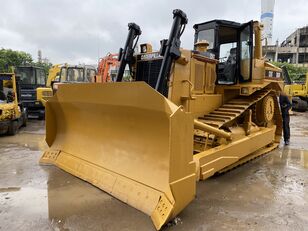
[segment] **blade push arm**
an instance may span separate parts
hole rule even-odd
[[[183,32],[188,21],[186,14],[182,11],[176,8],[173,12],[173,22],[172,26],[168,40],[163,40],[162,44],[161,51],[160,51],[164,58],[163,59],[162,64],[159,75],[157,80],[155,89],[163,94],[166,90],[166,85],[169,79],[170,70],[172,65],[172,62],[177,59],[181,56],[180,49],[180,45],[181,43],[180,38]]]
[[[121,47],[119,54],[120,65],[119,68],[116,79],[117,82],[121,82],[122,80],[126,65],[132,66],[131,65],[131,64],[133,57],[134,49],[137,43],[138,39],[141,34],[141,30],[139,26],[137,24],[133,23],[129,23],[128,25],[129,31],[126,42],[123,50]]]

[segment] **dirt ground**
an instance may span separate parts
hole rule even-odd
[[[14,137],[0,137],[0,230],[128,230],[155,230],[149,217],[85,182],[53,166],[39,166],[38,161],[42,151],[47,148],[44,139],[44,122],[33,120]],[[279,148],[272,152],[220,176],[213,177],[197,184],[197,197],[173,222],[168,224],[163,230],[194,230],[198,231],[213,230],[308,230],[308,113],[297,113],[291,117],[291,144],[285,147],[282,143]]]

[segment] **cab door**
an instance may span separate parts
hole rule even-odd
[[[239,81],[240,83],[244,82],[248,82],[251,81],[252,75],[252,70],[253,50],[253,21],[248,22],[242,25],[239,31],[239,42],[238,46],[239,50],[238,55],[239,55],[238,60],[239,60],[238,64],[239,76]]]

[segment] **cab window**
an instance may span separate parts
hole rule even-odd
[[[41,69],[37,69],[36,72],[37,81],[37,85],[39,85],[44,86],[45,84],[46,79],[45,72],[45,71]]]
[[[240,69],[241,73],[242,81],[247,81],[250,79],[251,67],[251,60],[252,56],[251,51],[251,47],[252,41],[250,41],[250,32],[251,28],[248,26],[241,32],[240,37],[240,43],[241,47],[240,60],[241,58]]]
[[[33,85],[36,84],[35,75],[34,69],[33,68],[25,67],[21,67],[16,70],[16,75],[17,73],[20,77],[20,80],[21,84],[29,84]]]
[[[209,44],[208,49],[212,49],[214,48],[215,36],[215,30],[213,29],[209,29],[207,30],[203,30],[198,32],[197,42],[204,40],[208,41]]]
[[[87,80],[88,82],[92,82],[96,74],[96,71],[92,69],[87,69],[87,76],[86,74]]]

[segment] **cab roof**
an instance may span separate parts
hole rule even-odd
[[[217,26],[224,26],[238,28],[243,24],[237,22],[225,20],[218,19],[214,19],[216,20],[213,20],[197,24],[196,24],[192,27],[196,30],[201,30],[215,28]]]

